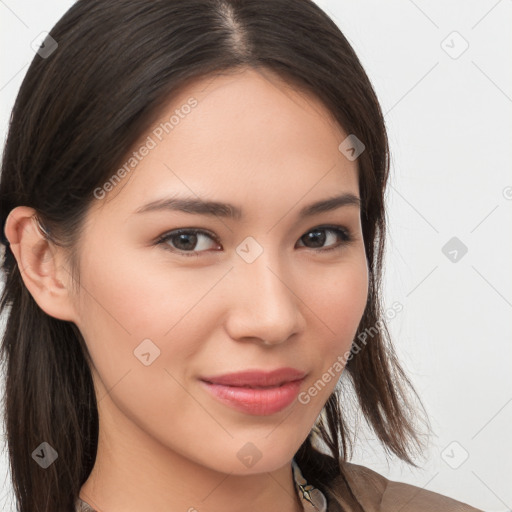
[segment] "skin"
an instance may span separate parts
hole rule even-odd
[[[347,135],[317,99],[288,85],[269,72],[247,71],[200,80],[187,88],[162,111],[161,120],[168,120],[173,111],[193,96],[199,103],[104,199],[92,201],[79,243],[81,287],[75,294],[63,250],[46,242],[36,227],[32,209],[21,205],[10,213],[5,230],[29,291],[46,314],[77,323],[92,357],[100,423],[99,447],[95,466],[79,496],[98,510],[112,512],[150,511],[302,511],[292,480],[291,460],[313,426],[338,379],[331,379],[306,405],[296,401],[281,412],[266,416],[249,415],[222,404],[201,387],[198,377],[251,369],[272,369],[288,366],[308,372],[300,391],[307,391],[350,347],[366,305],[368,289],[368,272],[358,206],[350,205],[299,220],[297,214],[302,206],[346,192],[359,196],[357,161],[349,161],[337,148]],[[168,211],[134,213],[141,205],[175,194],[233,203],[243,209],[244,221]],[[187,258],[178,237],[157,245],[156,238],[177,228],[207,229],[219,237],[220,244],[204,235],[188,246],[200,256]],[[346,244],[334,231],[324,230],[325,240],[315,245],[304,236],[323,224],[333,224],[350,230],[353,240]],[[148,337],[161,352],[149,366],[143,365],[133,352]],[[263,248],[262,254],[249,265],[235,250],[249,236]],[[262,457],[249,468],[236,455],[247,442],[256,446]],[[339,245],[327,253],[321,248]]]

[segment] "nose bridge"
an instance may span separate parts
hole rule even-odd
[[[233,337],[255,337],[260,338],[268,343],[279,343],[286,340],[290,336],[300,327],[298,321],[300,313],[298,306],[299,300],[293,292],[294,285],[291,281],[291,273],[287,271],[288,268],[276,249],[264,248],[262,252],[250,263],[242,257],[236,263],[233,276],[236,290],[233,296],[235,303],[232,310],[231,323]]]
[[[245,281],[247,274],[255,297],[255,304],[260,302],[259,307],[266,305],[270,311],[278,311],[285,303],[294,302],[289,287],[291,283],[286,286],[286,280],[290,281],[290,273],[286,271],[278,256],[270,254],[270,251],[267,251],[254,262],[246,267],[243,271]]]

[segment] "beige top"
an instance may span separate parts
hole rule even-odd
[[[345,462],[344,467],[351,488],[366,512],[484,512],[466,504],[422,488],[389,480],[372,470],[363,466]],[[353,500],[342,478],[338,476],[329,485],[326,496],[319,490],[306,482],[296,462],[292,459],[292,467],[296,490],[303,507],[304,512],[353,512],[359,509]],[[97,512],[94,508],[79,498],[76,503],[76,512]]]

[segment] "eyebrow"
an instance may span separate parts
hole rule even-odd
[[[193,214],[201,215],[216,216],[237,220],[241,220],[244,214],[240,208],[232,204],[214,201],[204,201],[196,198],[188,197],[180,198],[166,198],[153,201],[137,209],[135,214],[165,210],[176,211]],[[344,194],[321,200],[303,207],[299,212],[298,217],[300,219],[336,209],[346,206],[353,206],[361,208],[361,199],[352,193],[344,193]]]

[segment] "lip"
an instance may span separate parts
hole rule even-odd
[[[239,387],[264,387],[277,386],[284,383],[302,379],[306,373],[291,367],[284,367],[272,371],[256,370],[251,370],[243,371],[217,376],[202,377],[201,380],[215,384]]]
[[[200,379],[201,384],[220,402],[242,412],[255,415],[268,415],[276,413],[286,408],[294,402],[299,392],[301,384],[306,376],[304,372],[291,368],[281,368],[270,372],[258,370],[245,371],[218,376],[204,377]]]

